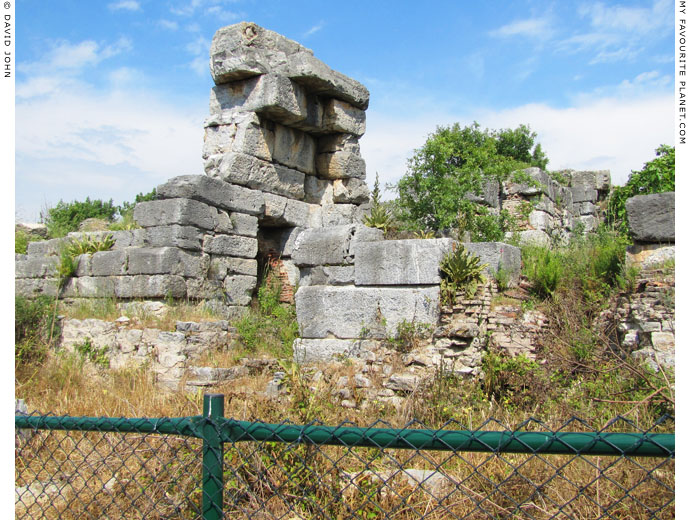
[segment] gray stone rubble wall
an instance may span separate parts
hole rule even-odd
[[[527,183],[506,182],[501,188],[495,183],[487,183],[480,195],[471,194],[468,198],[485,205],[495,212],[505,209],[516,221],[519,231],[516,231],[521,243],[535,243],[541,245],[547,245],[555,241],[566,241],[573,232],[579,230],[586,233],[594,230],[601,221],[602,214],[598,203],[607,197],[611,184],[609,171],[580,171],[566,170],[554,173],[564,179],[564,184],[559,183],[539,168],[533,167],[523,171],[532,179]]]

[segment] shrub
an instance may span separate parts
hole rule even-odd
[[[471,297],[476,293],[477,284],[485,282],[484,270],[488,264],[480,264],[480,259],[464,249],[463,244],[453,244],[453,250],[446,254],[442,260],[440,267],[443,279],[441,284],[442,300],[446,303],[451,303],[454,299],[456,291],[460,290],[464,291],[467,296]]]
[[[15,231],[15,254],[27,254],[28,244],[31,242],[43,240],[43,239],[35,235],[27,233],[23,231]]]
[[[534,246],[529,246],[522,249],[523,269],[523,273],[531,283],[533,293],[542,298],[553,297],[563,278],[566,268],[563,261],[562,255],[557,252],[546,247]]]
[[[522,354],[512,357],[501,352],[489,351],[484,356],[482,360],[482,369],[484,373],[483,385],[485,394],[508,408],[523,407],[536,404],[544,401],[546,397],[545,392],[547,384],[546,377],[539,365]]]
[[[51,343],[57,336],[55,314],[53,310],[53,302],[51,298],[45,296],[41,296],[31,300],[21,296],[15,296],[15,363],[18,365],[42,362]]]
[[[53,238],[61,237],[72,231],[77,231],[80,223],[88,218],[97,218],[112,221],[118,211],[118,207],[114,205],[112,199],[106,202],[98,199],[91,200],[88,196],[85,201],[74,201],[67,203],[60,200],[56,206],[49,209],[41,215],[43,221],[47,227],[49,235]]]

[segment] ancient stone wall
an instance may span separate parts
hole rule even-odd
[[[541,169],[534,167],[523,170],[530,180],[524,183],[508,182],[501,185],[494,181],[486,182],[480,195],[468,194],[468,199],[488,207],[494,214],[504,209],[513,219],[517,230],[506,234],[509,241],[514,233],[522,243],[534,243],[545,245],[556,242],[565,243],[573,232],[589,232],[595,229],[601,221],[602,211],[599,203],[607,198],[611,184],[609,171],[580,171],[566,170],[558,172],[552,177]],[[562,183],[556,181],[554,177],[562,179]]]
[[[674,261],[675,255],[675,192],[670,192],[656,194],[632,196],[626,203],[626,208],[630,233],[634,241],[633,245],[627,248],[627,263],[646,269],[653,268],[670,261]]]

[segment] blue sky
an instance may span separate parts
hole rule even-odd
[[[41,207],[88,196],[123,202],[178,174],[202,174],[201,148],[211,80],[208,68],[208,49],[217,28],[245,20],[278,32],[309,47],[326,64],[362,82],[372,93],[361,150],[366,161],[370,186],[377,170],[383,182],[393,182],[405,172],[407,158],[438,125],[478,122],[486,128],[507,128],[526,122],[537,133],[553,168],[610,169],[615,184],[623,184],[630,172],[654,157],[654,149],[661,143],[673,144],[673,0],[609,2],[544,1],[444,2],[351,2],[182,0],[115,0],[111,1],[19,0],[16,5],[17,34],[16,117],[16,217],[36,221]]]

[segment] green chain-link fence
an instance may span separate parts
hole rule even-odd
[[[129,419],[16,415],[16,518],[134,518],[159,519],[190,518],[315,519],[506,518],[633,519],[674,517],[674,434],[655,433],[656,428],[642,431],[624,417],[612,422],[604,431],[595,431],[579,419],[571,419],[555,432],[536,420],[525,421],[515,432],[489,419],[477,431],[461,430],[457,423],[432,431],[415,422],[396,430],[382,422],[363,428],[345,424],[335,427],[318,424],[302,425],[236,421],[223,417],[223,395],[204,396],[204,415],[183,418]]]

